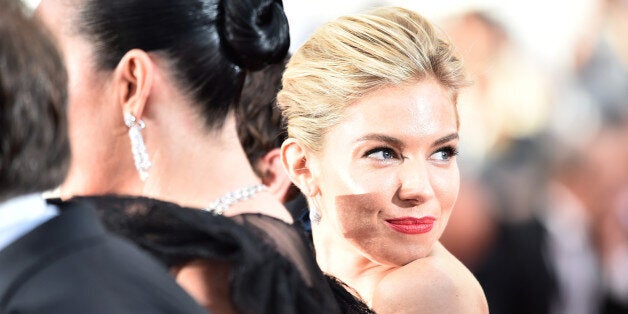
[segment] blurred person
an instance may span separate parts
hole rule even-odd
[[[628,129],[625,118],[618,114],[608,118],[604,124],[578,145],[550,134],[512,146],[510,154],[500,156],[489,174],[494,191],[527,196],[532,215],[526,219],[512,221],[497,218],[497,232],[484,260],[472,269],[486,292],[491,313],[627,313],[628,307],[627,271],[628,259],[628,229],[620,223],[623,209],[617,205],[628,185],[628,150],[620,144],[625,141]],[[512,185],[512,177],[528,172],[527,185]],[[509,203],[505,201],[497,205],[507,207]]]
[[[69,137],[73,152],[69,173],[60,190],[62,198],[80,199],[95,206],[109,229],[132,240],[162,261],[185,289],[202,305],[216,313],[335,313],[339,311],[327,282],[297,230],[292,227],[290,213],[260,184],[237,138],[235,110],[246,73],[283,60],[289,46],[288,24],[281,1],[265,0],[230,1],[202,0],[167,1],[163,0],[43,0],[35,12],[51,30],[61,48],[69,73]]]
[[[92,208],[82,202],[67,202],[47,203],[41,196],[42,191],[55,187],[65,178],[70,160],[70,146],[68,141],[66,120],[67,78],[61,57],[53,44],[35,22],[28,18],[21,2],[17,0],[0,0],[0,111],[0,279],[0,313],[201,313],[205,312],[172,279],[165,268],[125,241],[106,232]]]
[[[553,112],[553,119],[550,125],[552,132],[559,136],[565,141],[572,141],[575,146],[580,139],[584,139],[590,136],[589,132],[596,129],[608,112],[620,112],[628,109],[628,49],[624,39],[628,34],[627,22],[628,18],[628,5],[625,1],[603,0],[596,0],[596,9],[591,11],[588,24],[584,25],[579,40],[573,50],[574,54],[572,66],[560,76],[556,94],[559,95],[555,101]],[[589,124],[593,126],[588,128],[574,128],[573,125],[582,125]]]
[[[506,150],[511,140],[535,136],[539,132],[543,131],[550,112],[551,89],[546,73],[536,65],[530,56],[526,55],[513,39],[509,31],[500,21],[498,16],[486,11],[474,10],[448,18],[444,24],[444,29],[450,36],[466,66],[473,84],[468,88],[461,92],[459,104],[462,145],[460,149],[461,155],[460,161],[472,176],[479,176],[483,168],[492,166],[487,161],[494,155]],[[512,216],[524,216],[529,213],[512,212]]]
[[[565,153],[553,156],[552,179],[550,183],[548,209],[543,218],[548,231],[549,255],[556,273],[558,293],[555,313],[608,313],[628,313],[628,228],[618,223],[622,212],[626,213],[626,209],[617,206],[622,193],[628,189],[628,151],[623,144],[626,140],[628,133],[628,116],[624,113],[614,112],[604,118],[602,123],[589,137],[578,144],[554,145]]]
[[[308,198],[317,260],[323,270],[347,283],[378,313],[487,313],[487,305],[482,289],[470,272],[438,242],[447,222],[458,193],[459,177],[456,156],[458,141],[458,121],[456,106],[457,91],[467,83],[462,64],[454,55],[452,46],[419,14],[402,8],[384,7],[362,14],[348,15],[323,25],[294,53],[284,73],[278,103],[287,122],[289,137],[282,146],[282,159],[291,179]]]
[[[593,307],[604,307],[603,312],[616,313],[628,313],[628,246],[627,206],[621,201],[628,189],[628,154],[624,144],[628,135],[627,131],[628,93],[628,50],[624,39],[628,32],[627,24],[628,8],[626,1],[601,0],[594,3],[598,6],[593,10],[587,24],[583,25],[580,40],[574,50],[573,65],[562,79],[555,105],[550,131],[564,147],[574,152],[571,159],[557,161],[560,178],[556,180],[559,184],[552,184],[551,194],[554,207],[576,208],[559,217],[562,223],[556,223],[556,219],[550,221],[554,227],[567,225],[574,229],[574,234],[583,233],[583,240],[591,243],[594,266],[592,272],[599,277],[593,280],[601,291],[591,291]],[[575,294],[573,283],[566,279],[577,271],[562,267],[556,270],[560,275],[559,285],[567,291],[566,304],[575,303],[582,298]]]
[[[549,165],[548,167],[549,146],[545,146],[544,138],[512,140],[508,148],[498,154],[493,155],[487,162],[487,166],[479,180],[483,189],[490,197],[485,199],[487,203],[483,209],[489,209],[491,237],[481,246],[481,250],[475,254],[471,264],[464,260],[477,278],[485,291],[491,313],[549,313],[550,303],[554,300],[557,289],[553,270],[547,266],[547,231],[538,215],[546,208]],[[527,214],[510,215],[514,211]]]
[[[628,95],[628,44],[626,44],[625,37],[628,33],[628,2],[620,0],[596,0],[597,10],[592,10],[588,25],[583,26],[584,30],[574,50],[574,60],[570,74],[579,88],[584,90],[597,105],[610,109],[625,108],[626,104],[625,100]]]

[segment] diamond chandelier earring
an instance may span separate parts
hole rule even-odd
[[[141,130],[145,128],[144,122],[140,119],[138,119],[133,115],[129,113],[124,113],[124,121],[129,130],[128,132],[131,143],[132,152],[136,168],[142,181],[146,181],[148,177],[148,171],[152,165],[150,161],[142,135]]]
[[[309,207],[309,214],[310,222],[316,225],[317,224],[321,221],[322,217],[322,216],[319,210],[316,206],[316,205],[312,203]]]

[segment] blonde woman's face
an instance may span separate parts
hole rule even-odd
[[[460,179],[456,159],[458,136],[455,107],[452,103],[448,93],[435,80],[428,79],[418,82],[385,88],[367,95],[348,107],[345,120],[325,134],[325,143],[318,157],[319,165],[313,174],[320,193],[314,197],[322,215],[321,223],[330,224],[337,236],[345,239],[362,255],[377,263],[389,265],[403,265],[428,255],[443,232],[449,218],[458,193]]]

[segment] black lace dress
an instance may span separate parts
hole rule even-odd
[[[70,200],[89,203],[96,209],[105,225],[109,230],[136,243],[170,268],[181,267],[189,262],[201,259],[225,262],[230,264],[229,289],[231,300],[240,313],[372,313],[366,305],[352,296],[342,283],[322,273],[301,233],[294,227],[270,216],[258,214],[245,214],[232,217],[219,216],[196,209],[181,207],[175,204],[142,197],[99,196],[95,197],[81,197]]]

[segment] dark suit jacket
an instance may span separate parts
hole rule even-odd
[[[544,226],[539,219],[533,218],[529,220],[516,223],[504,223],[499,226],[496,240],[483,263],[471,269],[482,286],[487,297],[489,308],[491,314],[542,314],[551,312],[552,303],[559,298],[560,293],[556,280],[556,272],[550,260],[548,244],[548,234]],[[604,296],[599,305],[599,314],[628,314],[628,305],[619,303],[608,296]]]
[[[557,294],[556,279],[552,268],[548,261],[546,242],[547,233],[541,222],[536,219],[532,219],[528,221],[517,223],[504,223],[499,225],[496,240],[483,263],[471,269],[482,286],[486,295],[491,314],[548,314],[553,300]]]
[[[83,204],[74,202],[59,204],[60,214],[19,239],[0,252],[0,313],[207,313],[197,304],[178,286],[168,274],[166,269],[126,241],[106,233],[92,209]]]
[[[312,235],[311,222],[309,216],[309,210],[306,198],[301,192],[297,192],[299,193],[291,200],[283,204],[290,213],[294,221],[293,225],[300,231],[309,243],[310,248],[315,255]]]

